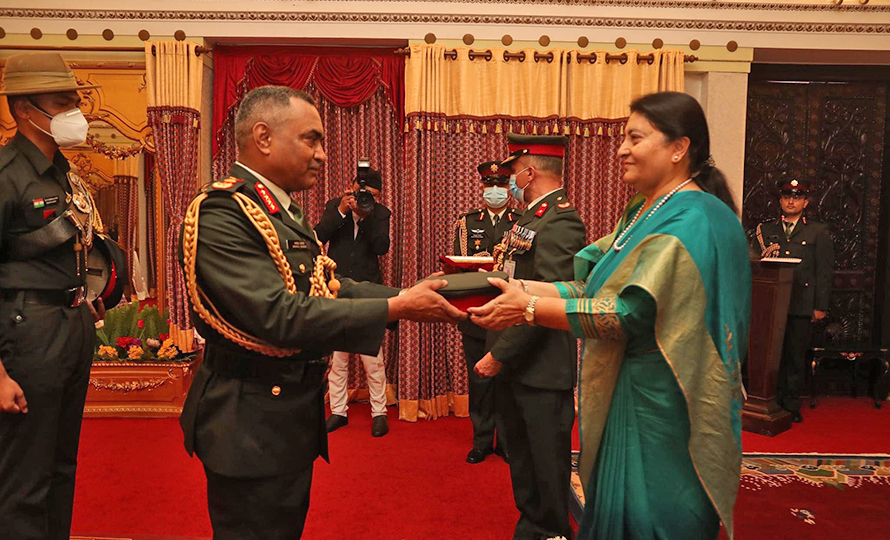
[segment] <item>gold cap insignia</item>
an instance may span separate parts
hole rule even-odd
[[[798,180],[794,179],[792,181],[791,179],[790,185],[793,187],[797,187],[799,184]]]

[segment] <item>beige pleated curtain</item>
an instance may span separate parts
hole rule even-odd
[[[203,61],[197,53],[198,44],[191,42],[161,41],[145,43],[148,120],[152,128],[157,152],[157,169],[161,193],[158,216],[162,222],[157,229],[165,234],[158,235],[163,243],[158,250],[158,275],[165,278],[158,283],[158,295],[162,306],[168,309],[171,322],[170,335],[176,345],[187,352],[193,350],[193,333],[185,279],[177,260],[179,233],[188,204],[195,193],[198,170],[201,95],[202,89]]]
[[[665,90],[684,91],[684,51],[656,50],[650,52],[654,60],[637,62],[638,50],[626,51],[627,61],[607,60],[607,51],[583,51],[576,49],[551,49],[552,61],[534,60],[537,50],[529,49],[510,51],[525,53],[525,60],[504,60],[505,49],[491,49],[491,60],[469,58],[470,48],[460,47],[452,49],[437,45],[414,44],[410,49],[411,53],[406,65],[406,114],[455,118],[571,119],[584,120],[613,119],[628,117],[630,101],[647,93]],[[587,55],[596,53],[596,61],[577,60],[579,54]],[[456,50],[457,58],[453,60],[445,57],[446,50]]]

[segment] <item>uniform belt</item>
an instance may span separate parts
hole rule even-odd
[[[47,305],[73,307],[77,307],[84,303],[86,298],[86,289],[84,286],[61,290],[25,289],[2,289],[3,300],[12,301],[16,299],[19,293],[24,293],[24,303]]]
[[[313,371],[322,376],[329,363],[324,359],[301,361],[280,361],[269,359],[245,358],[234,357],[212,353],[209,347],[205,354],[204,365],[215,373],[238,379],[253,379],[263,381],[279,382],[283,379],[299,380]]]

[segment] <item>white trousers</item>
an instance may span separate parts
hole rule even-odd
[[[329,395],[332,414],[347,416],[348,382],[348,371],[349,353],[337,351],[333,353],[332,364],[328,379]],[[360,355],[367,376],[370,398],[372,417],[386,415],[386,383],[385,370],[381,349],[376,356]]]

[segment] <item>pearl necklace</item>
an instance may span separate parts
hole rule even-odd
[[[630,223],[614,241],[612,246],[615,251],[619,251],[625,247],[633,234],[628,234],[640,217],[643,211],[645,205],[641,205],[634,218]],[[644,223],[647,220],[677,192],[691,182],[694,179],[690,178],[678,185],[665,195],[658,204],[653,207],[643,220]],[[620,245],[621,239],[624,239],[624,243]]]

